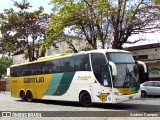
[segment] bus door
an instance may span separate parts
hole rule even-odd
[[[92,85],[93,100],[94,102],[98,102],[111,103],[112,101],[112,90],[111,79],[109,70],[108,66],[104,65],[106,66],[101,66],[100,68],[100,72],[98,73],[94,73],[97,79],[97,81],[96,79]]]
[[[112,95],[111,92],[111,85],[110,74],[108,65],[106,65],[106,56],[105,58],[104,54],[100,53],[92,53],[91,56],[91,60],[93,72],[96,79],[96,81],[95,79],[92,85],[92,88],[93,102],[111,102],[110,96]]]
[[[100,67],[100,71],[102,80],[102,84],[101,91],[102,89],[100,96],[100,98],[102,102],[111,103],[112,101],[112,84],[110,74],[109,66],[108,65],[104,65]]]

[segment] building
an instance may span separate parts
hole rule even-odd
[[[30,61],[27,59],[26,61],[25,56],[24,54],[17,54],[19,55],[14,55],[12,56],[13,62],[13,64],[22,63]]]
[[[69,47],[73,47],[73,46],[75,47],[77,51],[84,51],[88,50],[92,48],[88,43],[87,41],[81,38],[79,38],[72,36],[67,36],[67,40],[60,39],[55,42],[57,43],[46,50],[45,56],[48,56],[62,53],[69,52],[73,52],[73,50]],[[70,45],[66,42],[69,41],[73,44],[70,46],[68,46]]]
[[[149,79],[147,80],[156,80],[160,81],[160,43],[153,43],[155,44],[150,44],[137,46],[125,48],[127,50],[131,52],[134,57],[135,60],[139,60],[145,62],[147,66],[148,70],[148,77]]]
[[[45,56],[49,56],[58,54],[68,52],[72,52],[74,51],[70,48],[74,46],[75,47],[77,51],[84,51],[88,50],[92,48],[88,43],[87,41],[81,38],[76,37],[72,36],[65,36],[66,38],[63,37],[58,39],[54,41],[56,43],[50,43],[52,44],[46,51]],[[20,63],[28,62],[30,60],[28,59],[26,60],[24,53],[24,51],[22,50],[17,50],[19,51],[15,51],[15,52],[12,56],[13,60],[13,64]],[[71,42],[71,44],[70,45],[66,42]]]

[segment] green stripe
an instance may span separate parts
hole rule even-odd
[[[58,87],[63,76],[63,73],[58,73],[53,75],[47,90],[46,89],[45,95],[51,95],[55,93]]]
[[[75,72],[66,72],[65,74],[64,72],[62,79],[58,88],[54,94],[52,95],[63,95],[65,92],[66,94],[66,92],[68,89],[72,81],[75,74]]]
[[[67,72],[65,73],[57,73],[53,75],[47,90],[46,91],[44,95],[55,95],[59,96],[64,94],[68,90],[71,83],[75,74],[75,72]]]
[[[140,86],[139,84],[138,86],[137,86],[131,89],[133,90],[130,91],[134,92],[137,92],[139,90]]]

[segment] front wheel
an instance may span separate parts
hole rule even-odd
[[[143,98],[147,97],[147,93],[145,91],[141,91],[141,97]]]
[[[32,92],[31,91],[27,91],[26,98],[28,102],[32,102],[33,100]]]
[[[82,106],[87,107],[92,106],[92,103],[91,98],[88,92],[84,92],[80,94],[80,102]]]

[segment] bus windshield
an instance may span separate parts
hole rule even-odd
[[[131,54],[129,53],[107,53],[107,58],[108,60],[113,62],[116,63],[135,63],[135,62]]]
[[[114,62],[116,64],[117,70],[117,74],[114,78],[113,83],[114,85],[112,86],[117,87],[134,87],[138,85],[139,85],[139,75],[137,67],[133,58],[131,54],[129,53],[107,53],[106,56],[107,54],[107,59],[110,61]]]

